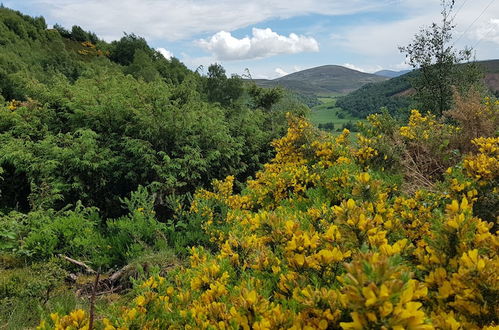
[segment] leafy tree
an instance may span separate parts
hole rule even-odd
[[[411,82],[416,91],[416,97],[423,109],[440,115],[451,107],[452,101],[453,87],[458,86],[465,89],[479,81],[480,74],[476,64],[457,65],[458,63],[465,62],[469,63],[472,57],[472,51],[469,47],[457,52],[451,43],[452,39],[452,32],[454,28],[452,12],[455,4],[455,0],[441,0],[442,20],[440,24],[432,23],[430,27],[423,27],[414,37],[413,41],[407,46],[399,47],[400,52],[405,53],[409,64],[414,68],[419,69],[419,74],[415,75]]]
[[[139,49],[143,51],[151,57],[154,52],[148,45],[145,39],[134,34],[125,34],[119,41],[115,41],[111,43],[110,59],[113,61],[122,65],[129,65],[134,61],[135,52]]]
[[[58,31],[61,36],[65,38],[71,38],[71,32],[67,30],[67,29],[62,26],[58,24],[55,24],[53,27],[54,29]]]
[[[163,55],[157,51],[155,51],[154,56],[154,61],[156,69],[165,82],[174,84],[176,85],[182,83],[187,76],[192,75],[192,72],[181,62],[177,58],[165,59]]]
[[[126,68],[125,73],[132,74],[136,78],[141,78],[148,82],[152,81],[159,78],[159,74],[156,68],[152,59],[148,55],[148,54],[141,49],[136,49],[133,62]]]
[[[71,30],[71,36],[73,40],[81,42],[86,41],[88,40],[88,36],[87,34],[80,26],[74,25]]]
[[[271,88],[265,88],[259,87],[254,83],[250,85],[250,86],[248,91],[253,100],[253,108],[261,108],[267,111],[270,111],[273,105],[283,98],[284,94],[284,90],[279,86]]]
[[[225,70],[220,64],[213,64],[209,66],[206,80],[205,91],[209,102],[219,102],[222,106],[227,106],[231,104],[236,100],[240,98],[243,92],[243,83],[241,78],[236,75],[232,75],[231,78],[227,78]]]

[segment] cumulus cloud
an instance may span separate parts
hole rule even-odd
[[[319,51],[319,43],[313,38],[291,33],[288,37],[280,35],[268,28],[264,29],[252,28],[252,37],[246,37],[239,39],[232,36],[230,32],[220,31],[208,39],[202,39],[197,42],[198,46],[212,53],[220,60],[234,60],[263,58],[281,54],[292,54],[304,52],[315,52]]]
[[[162,54],[165,58],[169,60],[173,57],[173,53],[169,51],[164,48],[160,47],[161,48],[156,48],[157,51]]]

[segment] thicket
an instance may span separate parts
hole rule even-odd
[[[379,113],[381,108],[385,107],[392,114],[400,113],[404,109],[408,109],[411,105],[415,103],[410,95],[401,95],[400,93],[410,90],[411,86],[410,81],[410,76],[417,74],[415,71],[386,81],[367,84],[359,89],[337,99],[336,105],[355,116],[360,118],[364,118],[371,114]]]

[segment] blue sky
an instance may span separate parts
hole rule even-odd
[[[34,16],[44,16],[49,25],[58,23],[69,28],[75,24],[93,32],[108,41],[120,38],[124,32],[137,34],[146,38],[150,45],[161,50],[166,56],[172,54],[193,69],[216,62],[221,63],[228,73],[243,74],[247,67],[254,78],[274,78],[303,69],[326,64],[338,64],[368,72],[384,69],[400,70],[408,67],[397,47],[408,44],[420,27],[440,20],[440,0],[351,0],[347,1],[321,0],[130,0],[3,0],[3,5]],[[475,48],[477,60],[499,58],[499,0],[455,0],[455,47],[459,49],[467,45]]]

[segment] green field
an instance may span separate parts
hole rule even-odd
[[[336,98],[332,97],[319,97],[318,99],[323,103],[316,106],[311,109],[310,119],[314,125],[318,126],[320,124],[333,123],[334,127],[334,132],[341,131],[344,124],[350,123],[354,124],[362,119],[355,117],[336,106]]]

